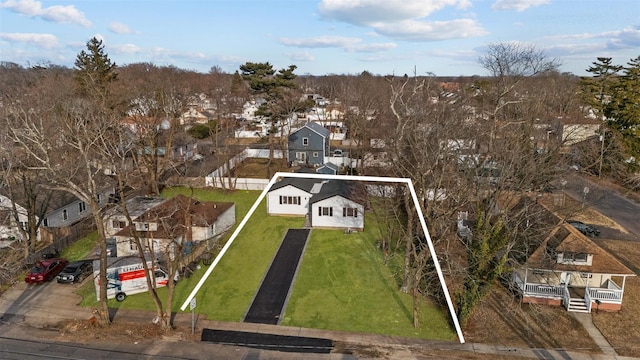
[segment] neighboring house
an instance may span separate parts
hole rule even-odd
[[[306,165],[319,166],[325,163],[325,158],[329,155],[330,139],[330,131],[319,124],[314,122],[309,122],[299,129],[289,135],[288,140],[288,161],[294,165]]]
[[[60,228],[70,226],[82,220],[91,216],[91,212],[87,204],[83,201],[68,193],[59,191],[51,199],[49,205],[50,211],[47,212],[43,218],[41,225],[46,228]],[[98,195],[98,201],[101,208],[115,201],[115,189],[112,187],[105,187]]]
[[[190,107],[184,114],[180,115],[179,119],[180,125],[197,124],[206,124],[210,118],[202,112],[197,110],[196,108]]]
[[[140,216],[149,210],[163,203],[166,199],[155,197],[136,196],[125,201],[125,205],[131,219],[135,220]],[[119,206],[114,206],[106,211],[103,216],[103,220],[106,236],[111,237],[129,225],[127,218]]]
[[[167,144],[171,143],[170,155],[172,160],[182,162],[192,159],[198,152],[198,141],[185,132],[178,132],[171,134],[167,132],[162,132],[159,137],[157,151],[159,155],[166,156],[167,152]]]
[[[334,228],[360,230],[364,228],[364,218],[363,191],[357,191],[358,187],[356,183],[346,181],[334,180],[325,181],[317,179],[291,178],[285,178],[273,185],[267,196],[267,214],[272,215],[306,216],[311,226],[315,228]]]
[[[332,163],[325,163],[325,164],[317,168],[316,173],[321,174],[337,175],[338,173],[339,167],[336,165]]]
[[[561,141],[564,146],[570,146],[588,139],[597,137],[600,133],[601,124],[597,120],[591,119],[584,119],[577,121],[572,121],[566,120],[562,125],[562,132]]]
[[[529,257],[524,265],[514,270],[512,274],[512,281],[520,291],[523,303],[534,303],[559,306],[563,306],[569,311],[590,313],[593,309],[616,311],[621,310],[626,278],[636,274],[607,252],[567,223],[562,223],[553,229],[551,233]]]
[[[0,248],[7,247],[14,241],[19,240],[23,240],[23,237],[19,227],[26,228],[28,220],[26,209],[20,205],[16,203],[15,207],[18,217],[18,222],[16,220],[13,201],[9,198],[3,195],[0,195]]]
[[[115,234],[118,256],[138,255],[138,248],[133,236],[133,230],[137,231],[142,242],[146,247],[145,251],[160,253],[164,253],[177,244],[183,245],[185,251],[192,248],[201,242],[220,236],[235,224],[235,204],[228,202],[203,202],[180,195],[167,200],[143,213],[134,220],[132,224]]]

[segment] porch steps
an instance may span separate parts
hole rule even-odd
[[[570,298],[569,304],[567,310],[571,312],[589,313],[589,309],[585,299],[581,298]]]

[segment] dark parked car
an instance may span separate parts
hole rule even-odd
[[[25,277],[25,282],[30,283],[37,283],[50,281],[58,275],[64,268],[68,263],[67,259],[61,258],[54,258],[50,259],[45,259],[37,262],[34,266]]]
[[[106,240],[107,246],[107,257],[117,257],[117,243],[115,239],[116,238],[110,238]],[[96,251],[96,255],[100,257],[101,250],[99,246]]]
[[[568,220],[567,223],[568,223],[578,230],[583,234],[591,237],[600,235],[600,230],[593,226],[576,220]]]
[[[57,276],[57,283],[77,283],[82,281],[88,276],[93,273],[93,268],[92,261],[75,261],[68,264]]]

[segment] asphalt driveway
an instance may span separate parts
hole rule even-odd
[[[270,324],[278,324],[286,303],[291,286],[293,280],[297,271],[298,265],[310,233],[310,229],[289,229],[286,234],[267,272],[245,317],[244,322]]]

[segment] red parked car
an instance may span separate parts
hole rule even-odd
[[[50,281],[56,277],[65,267],[68,263],[67,259],[61,258],[53,258],[51,259],[45,259],[37,262],[33,268],[29,272],[25,277],[25,282],[30,283],[37,283]]]

